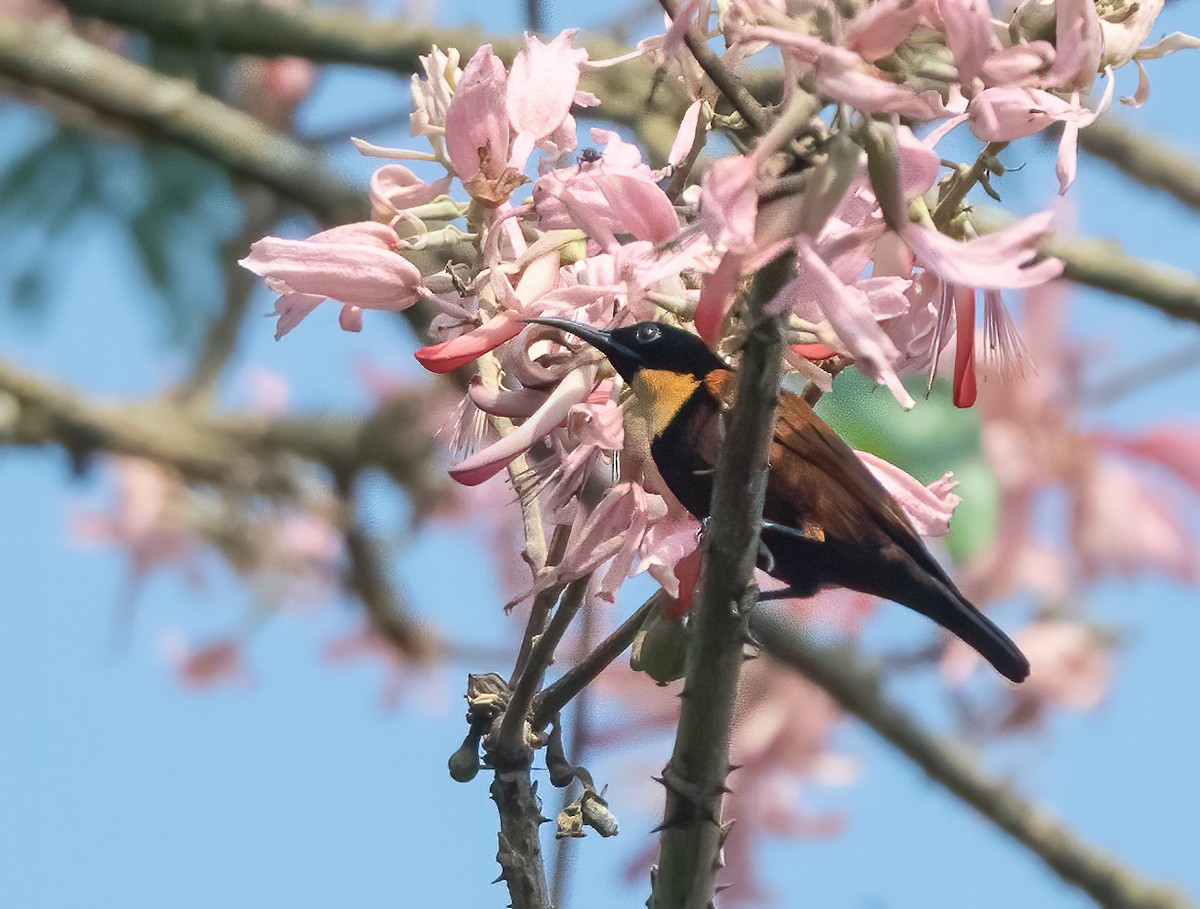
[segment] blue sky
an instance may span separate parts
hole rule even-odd
[[[483,774],[469,786],[450,782],[444,761],[463,736],[461,691],[465,672],[508,667],[452,665],[412,692],[399,711],[381,710],[382,671],[375,664],[330,667],[322,655],[326,642],[358,626],[352,604],[271,621],[251,639],[254,685],[199,695],[179,690],[157,651],[163,633],[180,628],[201,641],[239,626],[249,595],[216,565],[201,595],[170,574],[153,576],[142,593],[132,641],[119,655],[109,646],[112,616],[127,570],[120,555],[67,543],[67,526],[76,509],[105,503],[112,491],[102,470],[73,481],[61,452],[5,450],[0,459],[5,594],[0,604],[0,730],[0,905],[44,909],[90,906],[250,907],[504,906],[507,894],[492,885],[496,822]],[[1067,820],[1084,838],[1117,854],[1152,879],[1173,879],[1200,895],[1200,711],[1193,703],[1200,610],[1195,591],[1153,579],[1098,588],[1093,614],[1128,632],[1117,686],[1100,712],[1058,717],[1046,732],[988,754],[988,765]],[[765,879],[784,896],[779,904],[831,907],[1084,906],[1084,900],[859,726],[847,723],[838,744],[861,761],[857,786],[814,793],[816,806],[845,815],[846,833],[828,841],[773,841],[763,852]],[[87,388],[117,395],[150,393],[181,372],[187,358],[149,314],[148,287],[129,252],[95,218],[71,232],[46,317],[35,321],[0,308],[0,357]],[[361,336],[336,331],[334,310],[320,310],[281,343],[273,342],[270,321],[250,325],[225,389],[230,401],[243,394],[246,368],[259,367],[287,375],[298,409],[366,408],[370,402],[354,371],[364,359],[417,378],[408,337],[384,320],[369,318]],[[489,560],[475,537],[435,526],[403,553],[395,570],[419,612],[482,643],[512,641]],[[1074,196],[1081,232],[1119,238],[1129,251],[1192,268],[1200,221],[1163,196],[1114,181],[1107,167],[1084,158]],[[1074,330],[1110,342],[1091,373],[1102,379],[1196,338],[1198,331],[1127,303],[1081,292]],[[618,799],[621,836],[575,843],[572,909],[642,904],[644,887],[612,883],[629,855],[645,845],[653,817]],[[407,97],[402,80],[332,67],[301,117],[306,125],[325,128],[397,108]],[[1190,114],[1200,56],[1182,54],[1150,63],[1154,94],[1133,121],[1200,153],[1200,120]],[[1200,419],[1196,373],[1126,397],[1093,421],[1135,428],[1166,419]],[[1026,171],[1014,179],[1018,204],[1031,208],[1050,197],[1053,149],[1025,142]],[[931,678],[898,692],[919,712],[944,715],[944,699]],[[40,117],[5,113],[4,157],[43,127]],[[1183,1],[1167,10],[1155,31],[1200,31],[1200,6]],[[552,5],[551,28],[587,23],[589,6]],[[517,29],[519,4],[488,6],[488,29]],[[376,527],[394,527],[398,508],[379,490],[371,508]],[[439,8],[441,22],[474,22],[478,5],[455,2]],[[622,755],[590,764],[599,779],[619,779],[631,759]],[[337,165],[363,179],[370,165],[344,150]]]

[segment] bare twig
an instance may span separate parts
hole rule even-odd
[[[874,672],[857,665],[853,654],[815,646],[794,623],[777,612],[760,608],[751,617],[750,624],[754,637],[772,657],[798,671],[826,690],[844,709],[857,716],[919,766],[928,775],[1028,849],[1066,882],[1085,891],[1101,906],[1130,909],[1184,909],[1195,905],[1184,896],[1169,888],[1147,882],[1117,860],[1083,843],[1078,836],[1039,806],[1017,795],[1008,783],[990,779],[954,747],[923,730],[902,709],[887,699]]]
[[[524,671],[536,639],[544,630],[550,611],[562,593],[562,587],[556,586],[535,595],[509,683],[512,687]],[[552,535],[545,567],[551,567],[558,564],[565,553],[570,531],[569,525],[558,525]]]
[[[656,593],[640,607],[624,622],[574,666],[534,697],[531,713],[531,727],[536,730],[544,729],[552,718],[631,645],[652,609],[656,608],[661,593]]]
[[[971,167],[958,170],[952,177],[942,193],[932,214],[933,223],[940,229],[945,227],[958,213],[961,205],[969,191],[988,173],[993,158],[1007,147],[1008,142],[996,141],[989,143],[980,153]]]
[[[756,134],[763,135],[771,125],[767,111],[741,81],[726,68],[725,64],[694,29],[689,28],[685,31],[684,39],[688,49],[709,78]],[[676,4],[671,0],[658,0],[665,11],[673,21],[678,15]]]
[[[674,750],[661,778],[667,790],[658,868],[652,876],[651,909],[705,909],[713,897],[721,845],[729,828],[720,814],[728,769],[728,746],[744,636],[741,625],[756,599],[753,577],[766,484],[766,472],[782,359],[781,326],[762,312],[765,305],[783,285],[792,271],[792,257],[782,256],[759,271],[751,288],[747,318],[750,329],[739,370],[736,402],[716,470],[711,518],[704,542],[704,561],[697,601],[693,607],[693,633]]]
[[[529,721],[532,702],[543,680],[558,645],[570,624],[584,603],[590,575],[572,582],[565,589],[557,608],[542,634],[537,637],[525,668],[512,687],[511,700],[501,722],[496,747],[499,752],[525,747],[526,729],[532,729]]]

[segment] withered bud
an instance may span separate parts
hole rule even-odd
[[[556,839],[569,837],[578,838],[584,837],[582,808],[580,800],[576,800],[563,808],[558,815],[556,825]]]
[[[511,692],[505,680],[496,673],[487,673],[482,675],[468,674],[466,698],[468,703],[467,720],[473,726],[483,726],[502,713],[509,703]]]
[[[618,832],[618,822],[614,814],[609,810],[607,801],[599,794],[588,788],[581,797],[581,806],[583,823],[593,828],[603,837],[615,836]]]

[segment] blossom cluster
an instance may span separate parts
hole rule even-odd
[[[673,595],[679,593],[674,566],[695,547],[695,527],[649,470],[645,433],[623,419],[621,384],[594,355],[567,347],[555,332],[525,324],[527,317],[553,315],[605,327],[653,318],[689,323],[718,350],[737,345],[739,290],[748,275],[787,248],[795,253],[795,276],[769,305],[791,328],[788,368],[828,390],[832,371],[850,364],[887,387],[906,409],[915,403],[901,377],[935,369],[942,351],[954,345],[953,390],[960,407],[976,400],[976,299],[982,297],[983,349],[1004,375],[1021,371],[1022,345],[1001,298],[1002,291],[1039,285],[1061,274],[1061,263],[1037,254],[1053,225],[1049,212],[978,237],[963,202],[968,180],[987,175],[988,160],[944,174],[936,143],[961,123],[987,143],[1007,143],[1062,124],[1057,172],[1064,192],[1073,178],[1075,138],[1111,101],[1114,68],[1197,43],[1179,34],[1142,48],[1154,18],[1143,4],[1120,10],[1085,0],[1027,0],[1002,23],[982,0],[883,0],[860,9],[744,0],[711,9],[709,2],[690,2],[662,34],[616,60],[592,61],[567,31],[548,43],[531,36],[509,69],[486,44],[461,67],[458,51],[433,50],[412,82],[411,133],[428,141],[429,152],[357,142],[364,154],[437,163],[446,175],[426,182],[400,162],[378,168],[370,185],[373,220],[331,228],[306,240],[262,239],[243,262],[279,293],[277,336],[283,336],[327,297],[340,301],[342,328],[361,330],[364,309],[401,310],[423,299],[437,311],[418,361],[436,373],[479,364],[462,406],[458,437],[468,454],[450,472],[461,484],[478,485],[536,450],[522,492],[543,492],[547,522],[572,527],[566,557],[532,582],[535,589],[601,571],[598,592],[610,597],[630,571],[647,568]],[[575,110],[600,106],[600,99],[578,87],[582,73],[640,59],[663,68],[690,101],[663,169],[651,168],[638,148],[611,130],[591,129],[592,147],[577,155]],[[720,65],[734,69],[770,49],[783,60],[783,95],[775,127],[755,139],[749,153],[711,159],[697,185],[687,186],[688,168],[720,127],[747,135],[741,117],[716,113],[714,86],[681,40],[687,29],[712,34],[715,27],[729,46]],[[956,499],[946,478],[927,489],[891,466],[873,463],[925,530],[943,533]],[[424,275],[405,253],[444,249],[453,264]],[[617,481],[580,499],[600,465]],[[790,192],[779,189],[797,168],[806,179]],[[1145,79],[1132,103],[1145,99]]]
[[[453,434],[462,456],[449,472],[462,485],[479,485],[506,471],[528,513],[567,534],[563,557],[532,576],[526,595],[592,575],[594,595],[610,601],[628,576],[646,570],[686,611],[699,528],[656,477],[644,428],[626,414],[623,383],[595,353],[525,319],[553,315],[606,329],[651,319],[689,326],[721,354],[735,352],[742,336],[740,296],[751,274],[786,251],[794,256],[794,275],[767,306],[787,327],[786,369],[827,392],[837,371],[851,366],[887,389],[904,409],[916,406],[906,376],[932,377],[943,359],[952,360],[953,401],[969,408],[980,394],[977,373],[1014,383],[1024,371],[1025,347],[1002,299],[1005,292],[1039,287],[1061,275],[1063,264],[1038,252],[1054,225],[1050,211],[1029,215],[989,234],[977,228],[966,194],[1004,171],[995,158],[1006,144],[1054,129],[1058,140],[1056,175],[1063,194],[1075,180],[1077,136],[1113,102],[1115,70],[1132,62],[1140,75],[1132,106],[1149,96],[1143,61],[1200,43],[1179,33],[1145,45],[1162,3],[1026,0],[1000,20],[984,0],[885,0],[831,4],[809,0],[690,0],[659,34],[620,59],[592,60],[567,31],[547,43],[531,36],[509,67],[485,44],[463,64],[458,51],[433,49],[412,81],[411,130],[429,149],[388,148],[355,139],[362,153],[388,159],[370,181],[371,220],[332,228],[302,241],[265,237],[242,262],[276,291],[277,338],[287,333],[327,298],[339,302],[342,329],[360,331],[366,309],[400,311],[422,301],[435,312],[418,361],[435,374],[474,366]],[[656,168],[619,132],[592,127],[589,147],[578,149],[578,111],[604,118],[604,100],[579,88],[583,74],[615,66],[644,66],[663,74],[683,100],[676,137]],[[754,58],[782,61],[782,93],[775,107],[729,111],[719,90],[683,40],[686,33],[722,38],[718,65],[726,74],[753,73]],[[957,498],[950,475],[925,486],[890,463],[863,458],[927,537],[946,533]],[[976,160],[948,167],[937,145],[956,128],[987,144]],[[426,181],[401,160],[442,169]],[[720,155],[722,132],[747,153]],[[425,273],[413,263],[432,257],[448,264]]]

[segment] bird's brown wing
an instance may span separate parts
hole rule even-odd
[[[919,566],[945,582],[950,582],[942,568],[930,554],[900,507],[848,445],[800,397],[785,391],[780,398],[772,452],[769,499],[783,513],[766,518],[792,526],[815,538],[860,545],[873,539],[881,545],[889,541],[909,555]]]

